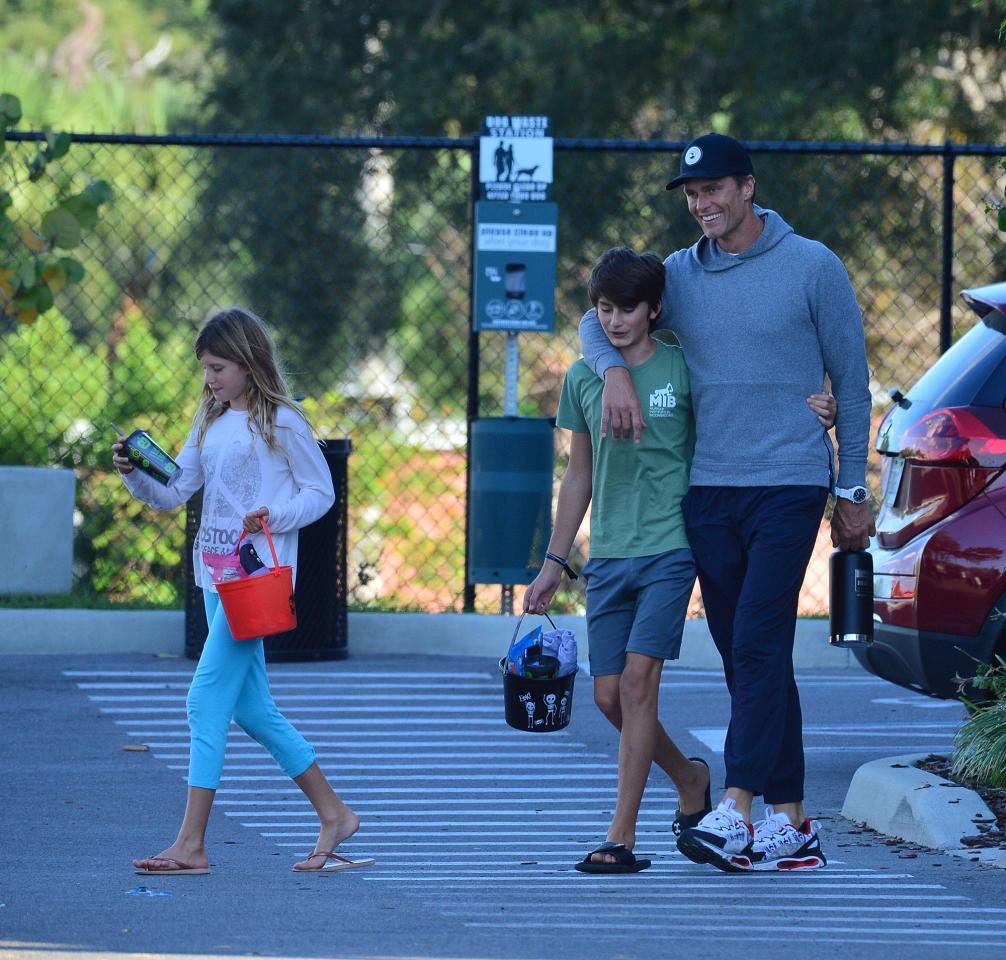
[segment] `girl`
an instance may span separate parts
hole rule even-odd
[[[291,398],[278,364],[274,343],[262,322],[247,310],[233,306],[210,315],[195,340],[195,353],[205,371],[202,393],[191,432],[177,460],[182,469],[181,478],[168,489],[134,468],[123,454],[122,437],[113,445],[113,463],[132,495],[158,509],[176,508],[203,486],[203,508],[193,556],[196,584],[202,588],[209,633],[187,695],[187,713],[191,736],[187,803],[176,841],[156,856],[132,861],[139,874],[204,874],[209,872],[204,834],[223,766],[228,729],[232,720],[268,750],[314,805],[321,825],[314,851],[292,868],[299,872],[324,872],[372,864],[374,860],[348,860],[333,851],[359,829],[359,817],[337,796],[317,764],[314,750],[277,709],[268,685],[262,639],[234,641],[213,583],[240,576],[234,547],[242,531],[258,535],[265,520],[273,537],[280,564],[296,566],[298,529],[321,517],[335,501],[331,476],[305,415]],[[255,537],[259,557],[270,557],[264,537]]]

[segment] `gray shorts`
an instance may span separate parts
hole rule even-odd
[[[624,671],[626,652],[637,653],[663,660],[678,659],[684,623],[696,573],[691,550],[684,548],[640,558],[602,558],[590,560],[582,571],[587,581],[586,597],[590,676],[616,675]]]

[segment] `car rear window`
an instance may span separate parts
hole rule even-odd
[[[974,405],[1001,407],[1006,397],[1006,326],[1002,315],[994,312],[979,322],[925,373],[909,392],[913,407],[931,409],[942,407]]]

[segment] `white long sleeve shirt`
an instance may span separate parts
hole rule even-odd
[[[323,516],[335,500],[330,470],[307,423],[292,408],[278,406],[275,433],[280,452],[271,450],[260,436],[249,431],[246,411],[229,410],[209,427],[200,450],[195,430],[190,434],[176,460],[183,472],[178,481],[168,489],[137,469],[122,477],[132,495],[160,510],[170,510],[187,501],[200,487],[204,487],[200,527],[192,550],[196,585],[215,592],[210,571],[204,562],[202,554],[231,554],[241,534],[243,514],[264,506],[269,509],[268,523],[280,565],[292,565],[296,577],[298,530]],[[261,532],[250,537],[265,564],[274,565],[265,536]]]

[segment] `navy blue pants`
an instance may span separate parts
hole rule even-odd
[[[723,661],[726,682],[731,698],[731,715],[724,750],[726,786],[751,791],[773,804],[803,801],[804,763],[800,699],[792,667],[798,597],[821,522],[828,494],[826,488],[806,486],[747,487],[697,487],[690,488],[682,504],[688,540],[694,555],[709,629]]]

